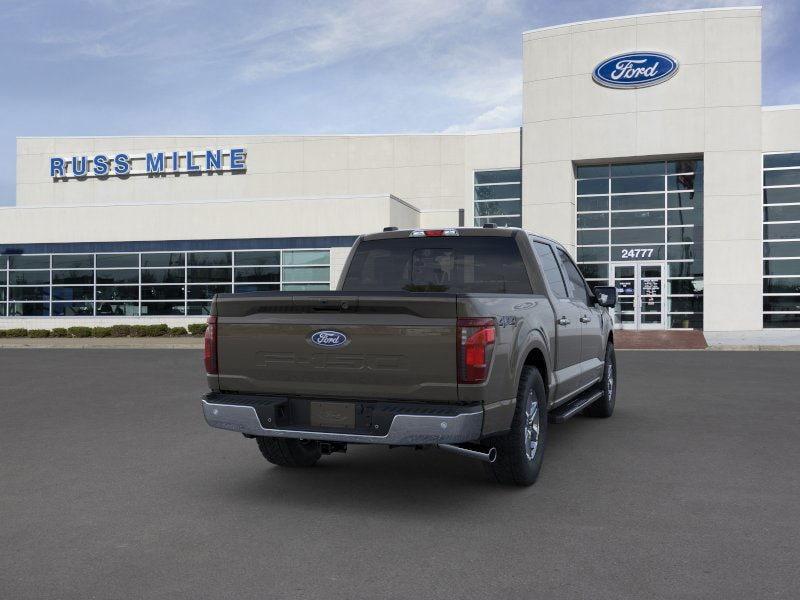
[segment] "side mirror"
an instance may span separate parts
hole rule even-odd
[[[617,291],[615,287],[611,286],[596,286],[594,289],[594,293],[597,304],[604,307],[614,307],[617,302]]]

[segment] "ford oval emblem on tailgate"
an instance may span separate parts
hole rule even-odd
[[[349,341],[348,337],[342,332],[331,330],[324,330],[322,331],[317,331],[310,336],[310,342],[315,345],[321,347],[327,347],[331,348],[343,346]]]

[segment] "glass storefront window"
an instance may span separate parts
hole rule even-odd
[[[9,269],[50,269],[50,255],[12,255],[8,257]]]
[[[284,285],[284,291],[320,291],[330,289],[326,284],[290,284],[288,285]]]
[[[91,301],[93,298],[93,292],[94,288],[91,286],[52,286],[52,299],[55,301],[60,300],[64,301],[85,300]]]
[[[47,255],[0,255],[0,316],[76,316],[203,315],[209,312],[211,298],[218,293],[272,292],[283,289],[295,291],[330,289],[330,251],[326,249],[275,249],[271,250],[254,250],[179,252],[70,253]]]
[[[763,158],[763,240],[763,327],[768,328],[800,328],[800,153],[765,154]]]
[[[93,304],[90,302],[52,302],[52,316],[93,316]]]
[[[131,254],[122,253],[118,254],[98,254],[96,257],[96,268],[122,268],[131,267],[135,268],[139,266],[138,262],[139,260],[137,254]]]
[[[97,316],[139,316],[139,306],[138,302],[125,302],[104,301],[96,303],[96,312]]]
[[[294,250],[290,251],[284,251],[283,256],[283,266],[294,265],[327,265],[329,262],[329,253],[325,251],[307,250],[299,251]]]
[[[227,266],[231,265],[231,252],[190,252],[188,255],[188,266]]]
[[[283,280],[287,282],[318,282],[326,280],[329,276],[329,268],[323,267],[284,267],[283,272]]]
[[[141,258],[141,268],[182,267],[185,265],[185,253],[142,253]]]
[[[618,322],[628,325],[653,324],[669,327],[702,327],[702,320],[703,166],[702,159],[675,160],[576,166],[577,252],[579,266],[592,286],[615,280],[609,265],[616,262],[614,272],[618,277],[627,263],[641,263],[642,269],[633,271],[639,273],[647,271],[647,263],[657,263],[667,294],[662,305],[661,301],[617,314]],[[686,280],[668,279],[685,276]],[[679,317],[671,313],[686,313]]]
[[[94,274],[93,270],[77,270],[57,271],[55,269],[52,273],[52,281],[53,285],[66,284],[92,284],[94,281]]]
[[[135,269],[116,269],[112,270],[96,270],[96,284],[114,284],[137,283],[139,282],[139,271]]]
[[[142,283],[183,283],[186,276],[186,274],[183,268],[178,269],[174,268],[162,268],[154,269],[141,269],[141,279]]]
[[[143,285],[141,288],[141,295],[142,301],[159,300],[181,300],[185,298],[185,286],[181,285],[162,285],[158,286],[154,285]]]
[[[8,307],[8,316],[21,316],[25,317],[34,316],[49,316],[49,303],[22,302],[9,302]]]
[[[183,301],[179,302],[142,302],[140,310],[141,316],[185,316],[185,305]]]
[[[521,169],[506,169],[493,171],[475,171],[474,176],[474,202],[473,206],[474,218],[474,225],[481,226],[486,223],[494,223],[500,226],[506,226],[521,227],[521,198],[522,194],[521,185]]]
[[[49,300],[50,294],[50,287],[9,287],[9,300],[28,301],[32,301]]]
[[[251,266],[276,265],[280,265],[280,251],[240,251],[234,254],[234,261],[237,266]],[[327,261],[327,251],[325,251],[326,259]]]
[[[200,283],[231,282],[231,268],[189,268],[187,274],[187,279],[189,283]]]
[[[236,267],[234,274],[234,280],[237,282],[247,282],[272,281],[276,282],[280,281],[280,267]]]
[[[90,254],[84,254],[82,255],[54,255],[52,258],[52,269],[92,269],[94,266],[94,256]]]
[[[97,286],[96,291],[96,298],[98,301],[103,300],[111,301],[116,300],[138,300],[139,290],[138,286]]]
[[[46,271],[11,271],[9,274],[9,285],[46,285],[50,283],[50,272],[45,270]]]
[[[224,293],[230,293],[232,287],[229,283],[228,285],[192,285],[188,286],[188,291],[187,298],[190,300],[211,300],[215,294]]]

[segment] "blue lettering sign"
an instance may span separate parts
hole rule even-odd
[[[76,177],[86,176],[88,169],[87,162],[87,158],[84,156],[80,157],[72,157],[71,165],[72,167],[72,174]]]
[[[221,150],[212,151],[208,149],[205,153],[206,165],[206,170],[209,171],[219,169],[222,167],[222,154]]]
[[[230,151],[230,170],[242,170],[246,169],[245,160],[245,149],[241,148],[232,148]]]
[[[146,153],[146,169],[147,173],[159,173],[164,172],[165,168],[165,156],[163,152],[160,152],[155,154],[151,153]]]
[[[124,153],[118,153],[114,158],[114,172],[118,175],[125,175],[129,173],[130,169],[129,156]]]
[[[190,172],[197,172],[201,170],[200,166],[194,164],[193,159],[194,159],[192,151],[186,151],[186,161],[187,163],[186,170]]]
[[[675,75],[678,69],[678,62],[673,58],[665,54],[653,52],[632,52],[612,57],[597,65],[592,76],[595,82],[603,86],[613,88],[640,88],[655,85],[663,82]]]
[[[64,167],[65,163],[64,159],[55,157],[50,159],[50,177],[64,177]]]
[[[92,156],[51,157],[49,167],[50,177],[57,179],[137,175],[160,173],[187,173],[237,171],[246,171],[246,148],[233,148],[229,150],[221,149],[206,149],[196,153],[194,150],[165,152],[150,152],[134,155],[122,152],[113,155],[99,154]],[[182,169],[182,161],[185,161]]]
[[[95,156],[93,160],[93,171],[95,175],[99,176],[103,176],[108,174],[109,167],[108,164],[108,157],[104,155],[100,154]]]

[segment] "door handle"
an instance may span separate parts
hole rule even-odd
[[[587,323],[591,322],[591,318],[589,316],[585,315],[584,315],[580,317],[580,322],[583,323]]]
[[[570,321],[564,316],[563,316],[557,321],[559,325],[564,326],[566,326],[570,324]]]

